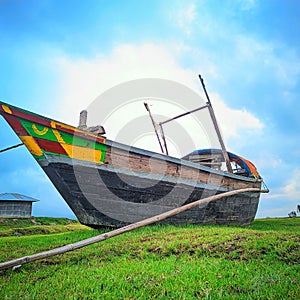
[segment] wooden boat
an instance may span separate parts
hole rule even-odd
[[[119,227],[151,217],[202,198],[232,190],[244,188],[261,188],[262,180],[255,167],[252,163],[236,155],[226,152],[226,157],[238,167],[229,172],[220,170],[220,166],[226,158],[222,150],[215,149],[197,150],[181,159],[125,145],[109,140],[104,137],[100,127],[92,128],[92,134],[82,122],[78,128],[48,118],[22,109],[0,101],[0,113],[9,124],[36,160],[75,214],[81,223],[95,228],[103,226]],[[186,223],[201,224],[248,224],[253,221],[257,210],[260,194],[249,192],[228,197],[201,207],[197,207],[163,221],[163,223],[182,224]]]

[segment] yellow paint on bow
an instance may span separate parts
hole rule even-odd
[[[82,147],[71,144],[67,144],[63,139],[59,132],[56,128],[56,124],[57,125],[74,130],[74,128],[70,126],[55,122],[56,121],[51,121],[51,126],[53,133],[55,136],[57,140],[66,152],[69,157],[75,159],[88,161],[98,163],[103,163],[99,160],[101,159],[102,152],[103,151],[90,148]]]
[[[38,156],[42,156],[43,154],[43,152],[39,146],[35,141],[33,137],[29,136],[20,136],[20,138],[22,141],[26,146],[30,152],[32,154]]]
[[[12,113],[11,109],[7,106],[6,105],[2,105],[2,109],[7,113],[10,114],[12,114]]]
[[[38,129],[36,125],[37,124],[32,124],[32,128],[35,133],[39,135],[45,135],[48,131],[48,127],[45,127],[41,130]]]

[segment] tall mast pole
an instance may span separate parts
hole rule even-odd
[[[206,96],[207,100],[207,105],[215,130],[217,134],[220,145],[221,145],[222,151],[225,161],[228,172],[233,173],[233,172],[228,154],[223,140],[221,134],[220,130],[218,126],[215,114],[209,97],[203,80],[200,74],[199,73],[199,78]]]

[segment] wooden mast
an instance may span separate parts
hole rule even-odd
[[[221,134],[213,108],[205,86],[204,81],[200,74],[199,73],[199,78],[206,96],[207,100],[206,105],[185,113],[179,115],[159,123],[161,133],[164,144],[166,155],[168,155],[168,151],[165,137],[162,125],[171,121],[202,109],[207,108],[208,108],[217,136],[220,144],[228,172],[233,173],[233,172],[229,157]],[[163,147],[160,140],[156,127],[157,124],[155,122],[153,118],[147,103],[144,103],[145,106],[149,114],[158,140],[162,153],[164,153]]]
[[[206,103],[212,120],[214,127],[218,137],[219,142],[221,146],[222,152],[224,157],[228,172],[233,173],[232,167],[230,161],[225,145],[225,144],[222,138],[220,130],[218,126],[215,114],[209,97],[205,87],[204,81],[200,74],[199,73],[199,78],[200,80],[207,99],[207,103]]]

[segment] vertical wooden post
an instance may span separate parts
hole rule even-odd
[[[165,136],[161,122],[160,125],[159,123],[162,137],[163,140],[166,153],[166,155],[169,155],[167,147],[167,145]]]

